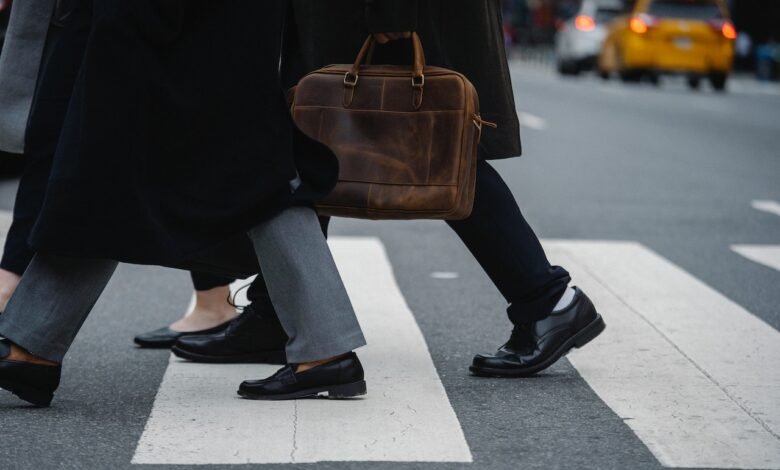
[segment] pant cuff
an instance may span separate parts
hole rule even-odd
[[[69,348],[68,345],[59,344],[29,331],[29,329],[18,326],[10,321],[2,321],[2,316],[0,316],[0,337],[5,337],[14,344],[34,355],[41,358],[61,364]]]
[[[327,342],[318,342],[314,343],[312,348],[307,348],[299,349],[294,345],[286,347],[287,363],[297,364],[314,361],[337,356],[348,353],[367,344],[362,332],[357,332],[346,337],[340,337],[333,341]]]

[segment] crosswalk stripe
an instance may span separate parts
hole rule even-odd
[[[732,245],[732,250],[748,259],[755,262],[772,268],[776,270],[780,271],[780,245]]]
[[[270,375],[277,367],[252,365],[207,365],[187,363],[171,358],[143,434],[138,443],[133,460],[134,464],[200,464],[295,463],[329,461],[393,461],[472,462],[472,457],[460,425],[436,371],[423,336],[397,285],[388,259],[380,240],[372,238],[333,238],[331,248],[369,344],[359,352],[366,370],[369,395],[364,399],[345,401],[321,400],[302,400],[291,402],[256,402],[236,398],[235,391],[241,380]]]
[[[702,467],[771,469],[780,467],[780,342],[779,332],[683,270],[639,244],[631,242],[549,241],[544,244],[552,261],[567,267],[579,285],[586,290],[605,317],[608,327],[605,334],[586,348],[569,356],[577,370],[604,402],[632,429],[664,466],[698,468]]]
[[[520,122],[521,126],[540,131],[546,130],[549,126],[547,121],[543,118],[533,114],[525,112],[518,112],[518,118]]]
[[[780,216],[780,203],[776,201],[770,200],[755,200],[751,202],[751,205],[754,209],[770,213],[776,215]]]

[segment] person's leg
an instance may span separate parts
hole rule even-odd
[[[237,314],[236,309],[230,303],[230,291],[229,286],[235,279],[201,272],[190,272],[195,290],[195,302],[191,310],[171,325],[138,335],[134,338],[134,342],[142,348],[165,349],[172,347],[178,339],[191,335],[216,334],[224,331]]]
[[[195,292],[195,303],[192,310],[179,320],[172,324],[170,328],[175,331],[186,332],[193,332],[212,328],[222,324],[236,317],[237,312],[230,302],[230,285],[236,279],[200,272],[190,272]]]
[[[558,266],[551,266],[536,235],[523,216],[511,191],[496,170],[487,162],[483,160],[478,164],[474,206],[471,216],[464,220],[447,222],[464,243],[508,302],[508,316],[515,325],[542,319],[548,315],[564,292],[570,280],[569,272]]]
[[[238,317],[234,319],[225,331],[206,335],[188,335],[178,339],[171,351],[178,357],[196,362],[219,363],[285,363],[285,348],[288,338],[278,319],[269,295],[265,280],[260,273],[252,283],[247,292],[247,297],[250,303]],[[326,237],[330,217],[320,217],[319,221],[322,232]]]
[[[290,399],[327,392],[329,397],[347,397],[365,394],[365,385],[362,366],[352,351],[366,344],[363,334],[325,239],[322,235],[315,211],[307,207],[292,207],[252,229],[250,233],[269,295],[283,327],[289,338],[286,349],[288,365],[268,379],[242,383],[238,393],[244,397],[260,399]]]
[[[52,255],[37,254],[22,279],[4,314],[0,318],[0,335],[36,356],[60,364],[76,335],[116,269],[118,263],[112,260],[71,258]]]
[[[271,301],[289,339],[286,350],[289,363],[302,364],[342,355],[366,344],[359,324],[326,241],[320,229],[315,211],[307,207],[291,207],[272,219],[253,228],[250,233]]]
[[[59,384],[61,368],[60,364],[78,332],[110,279],[117,266],[116,261],[69,258],[38,254],[33,259],[9,303],[6,311],[0,318],[0,336],[5,337],[0,342],[0,387],[14,393],[22,399],[38,406],[48,406]]]
[[[507,311],[514,328],[509,340],[496,354],[477,354],[470,369],[474,374],[486,376],[520,377],[534,374],[552,365],[572,348],[584,346],[603,331],[605,324],[585,294],[578,289],[567,287],[571,276],[560,266],[551,266],[537,237],[522,215],[513,195],[498,173],[484,160],[478,165],[474,210],[467,220],[448,222],[463,241],[510,304]]]

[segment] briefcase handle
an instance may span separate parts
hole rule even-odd
[[[425,77],[424,72],[426,63],[425,56],[421,41],[417,33],[413,31],[411,38],[413,49],[413,61],[411,73],[411,83],[412,87],[415,91],[413,100],[414,109],[418,109],[422,106],[423,92],[425,84]],[[372,56],[376,41],[373,35],[369,35],[364,44],[359,52],[354,64],[351,69],[344,75],[344,83],[345,87],[351,89],[349,99],[345,99],[345,106],[351,104],[354,88],[358,86],[361,65],[366,61],[367,56]]]

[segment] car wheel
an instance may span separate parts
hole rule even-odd
[[[598,76],[603,80],[608,81],[610,78],[610,73],[606,71],[602,70],[598,70]]]
[[[727,75],[722,73],[712,73],[709,77],[710,82],[714,90],[721,92],[725,91],[727,79]]]
[[[647,76],[648,81],[654,86],[660,86],[660,74],[654,72],[650,72]]]
[[[636,83],[640,81],[642,77],[641,71],[628,69],[629,70],[621,70],[619,74],[621,80],[625,83]]]
[[[558,72],[562,75],[574,76],[579,74],[580,70],[576,61],[558,61]]]
[[[700,77],[696,76],[688,76],[687,79],[687,83],[688,87],[692,90],[697,90],[700,88],[700,84],[701,82]]]

